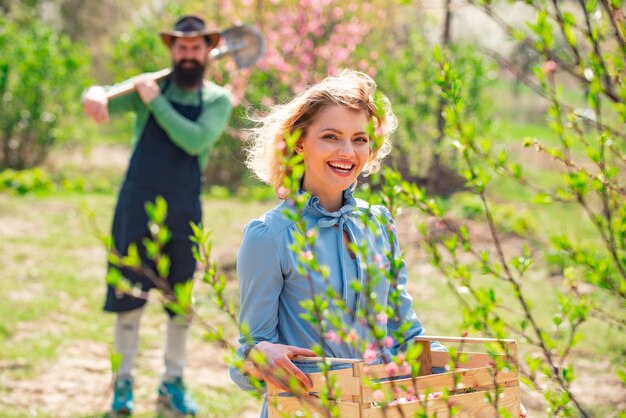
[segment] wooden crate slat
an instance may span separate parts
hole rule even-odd
[[[297,356],[292,359],[292,361],[308,362],[321,363],[340,363],[344,364],[349,363],[358,363],[364,361],[361,359],[344,358],[322,357],[315,357]]]
[[[500,340],[488,338],[464,337],[433,336],[416,336],[413,341],[428,341],[449,342],[453,342],[467,344],[484,344],[497,342],[510,343],[515,343],[515,339],[500,339]]]
[[[346,399],[351,400],[352,396],[360,394],[360,380],[354,377],[352,368],[333,370],[332,373],[336,378],[336,387],[341,388],[340,395],[340,399]],[[320,371],[319,373],[312,373],[308,374],[313,384],[313,389],[309,390],[312,392],[321,392],[327,385],[325,377]]]
[[[496,415],[493,407],[488,401],[484,392],[477,392],[473,393],[456,395],[450,396],[453,401],[453,405],[460,407],[460,411],[454,416],[462,418],[492,418]],[[422,405],[420,401],[403,404],[387,407],[385,414],[382,407],[374,407],[363,409],[361,414],[361,418],[394,418],[411,417],[421,409]],[[519,387],[503,388],[498,404],[498,408],[504,408],[515,418],[519,416],[520,402]],[[439,399],[435,399],[427,401],[427,412],[428,416],[432,416],[436,414],[437,418],[449,418],[448,407],[446,401]]]
[[[286,397],[274,397],[268,400],[268,417],[273,418],[294,417],[300,411],[306,410],[319,413],[321,418],[326,416],[325,410],[321,405],[321,400],[314,398],[308,398],[307,402],[302,402],[296,397]],[[360,403],[336,401],[335,403],[339,408],[341,417],[360,418]],[[278,399],[278,405],[274,404],[273,399]]]
[[[491,387],[495,384],[503,386],[518,386],[519,384],[517,373],[500,371],[496,376],[495,381],[491,374],[493,370],[485,366],[484,368],[472,369],[460,372],[439,374],[435,375],[416,377],[415,381],[419,394],[424,394],[427,388],[432,392],[439,392],[446,388],[449,390],[454,390],[454,375],[459,376],[459,384],[456,389],[465,389],[472,388],[477,389]],[[403,386],[408,389],[412,389],[414,387],[412,378],[382,382],[380,384],[380,389],[387,391]],[[374,389],[363,384],[362,391],[362,402],[374,402],[373,394]]]
[[[384,378],[388,377],[388,373],[386,372],[384,364],[380,364],[370,365],[364,362],[353,365],[354,371],[354,376],[360,379],[361,378],[366,376],[370,379],[375,379]]]
[[[353,377],[353,370],[351,366],[350,368],[334,370],[330,373],[336,377],[336,385],[341,386],[341,398],[349,396],[351,400],[351,396],[360,394],[360,380]],[[313,385],[309,392],[321,392],[326,385],[326,378],[322,372],[307,373]],[[267,390],[269,395],[277,395],[280,393],[286,393],[288,392],[271,385]]]
[[[420,376],[426,375],[430,375],[432,372],[432,353],[430,345],[430,341],[421,341],[422,350],[418,358],[419,364],[420,364],[419,373]],[[415,342],[419,344],[421,342]]]
[[[467,352],[457,353],[460,354],[464,354],[466,358],[466,361],[456,364],[458,368],[465,368],[469,369],[481,367],[489,364],[494,361],[490,355],[486,353]],[[432,367],[447,367],[451,359],[449,352],[440,352],[432,351]],[[495,357],[512,363],[517,364],[516,352],[514,357],[513,355],[507,357],[507,355],[498,355]]]

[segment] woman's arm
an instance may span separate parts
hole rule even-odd
[[[294,375],[306,386],[310,386],[310,381],[290,360],[297,355],[316,356],[313,351],[283,344],[278,344],[278,309],[280,296],[283,286],[283,278],[279,255],[280,249],[279,244],[274,234],[264,222],[256,220],[250,223],[244,233],[244,237],[237,261],[237,271],[240,288],[240,328],[242,332],[239,341],[241,345],[237,352],[242,359],[251,359],[250,353],[253,349],[263,355],[265,361],[263,366],[253,364],[247,372],[262,380],[268,380],[277,385],[289,389],[276,378],[276,370],[283,370],[287,376]],[[232,380],[245,390],[253,390],[248,377],[235,368],[231,368],[230,372]]]

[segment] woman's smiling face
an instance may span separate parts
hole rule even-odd
[[[366,111],[353,110],[336,105],[330,105],[321,109],[307,128],[306,133],[296,146],[296,151],[303,155],[305,171],[303,185],[303,189],[319,197],[322,207],[330,205],[332,209],[338,209],[335,204],[341,204],[342,192],[354,183],[368,161],[370,156],[370,139],[367,133],[368,115]]]

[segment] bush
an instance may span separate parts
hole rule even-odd
[[[40,21],[25,22],[17,22],[8,17],[0,15],[0,75],[0,167],[22,168],[31,167],[43,161],[48,151],[59,137],[59,123],[61,118],[78,111],[80,104],[78,98],[83,87],[80,80],[84,80],[85,58],[85,51],[65,36],[59,35],[50,27]]]
[[[16,170],[8,169],[0,172],[0,191],[5,191],[9,190],[21,195],[29,193],[39,193],[52,191],[55,187],[55,185],[48,173],[39,168],[33,168],[33,169],[17,171]]]
[[[0,172],[0,192],[6,192],[24,195],[31,193],[41,194],[58,191],[73,192],[104,192],[111,193],[114,188],[110,181],[100,178],[93,178],[87,179],[83,177],[74,175],[68,176],[64,173],[51,173],[39,167],[22,170],[7,169]]]

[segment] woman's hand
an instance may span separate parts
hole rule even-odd
[[[285,390],[289,391],[288,383],[290,376],[294,376],[302,385],[304,389],[312,388],[312,383],[308,377],[292,363],[292,359],[297,356],[303,356],[312,357],[317,355],[311,350],[288,345],[259,342],[253,349],[248,357],[248,362],[246,366],[248,373],[261,381],[265,381]],[[263,356],[265,362],[256,364],[252,360],[256,355],[253,351]]]

